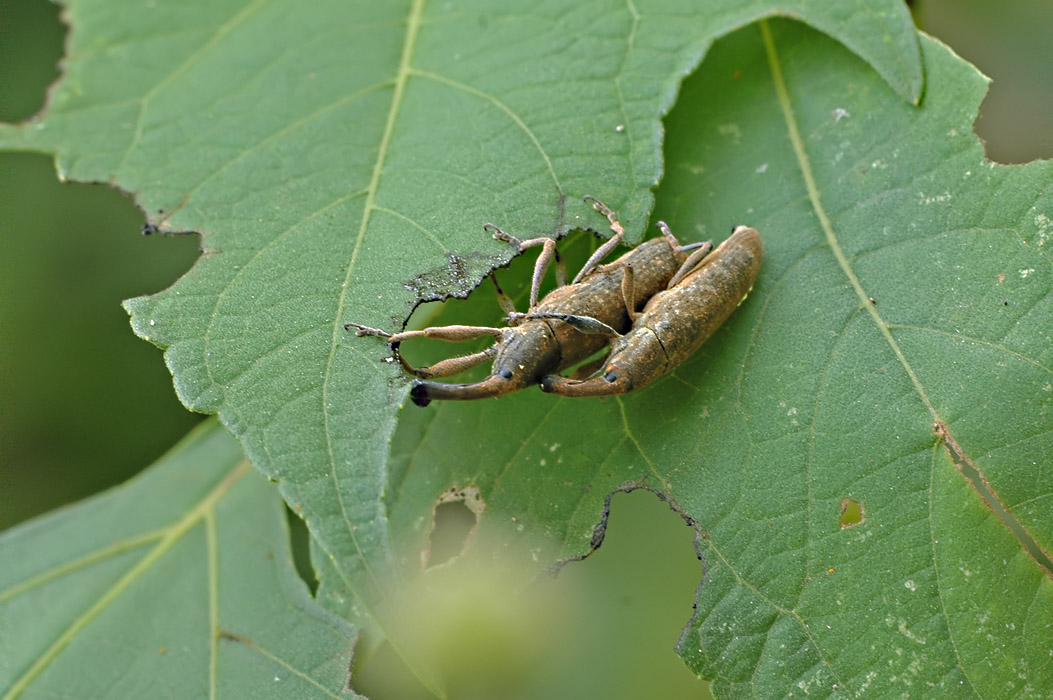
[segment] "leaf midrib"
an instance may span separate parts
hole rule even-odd
[[[829,217],[822,203],[819,191],[803,141],[799,131],[769,25],[767,21],[760,21],[760,29],[771,72],[778,104],[783,114],[789,136],[808,194],[809,199],[822,227],[827,244],[859,299],[861,307],[868,312],[907,374],[921,399],[935,421],[939,420],[939,415],[916,374],[899,345],[891,334],[887,324],[879,314],[874,304],[870,303],[868,295],[842,249]]]

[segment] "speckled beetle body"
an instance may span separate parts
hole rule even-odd
[[[655,293],[635,320],[629,333],[613,338],[611,353],[596,376],[581,381],[557,376],[546,377],[541,383],[543,391],[566,396],[590,396],[618,394],[641,388],[681,364],[697,350],[742,302],[754,284],[763,258],[763,247],[759,234],[752,228],[738,227],[733,234],[703,260],[701,264],[668,289]]]

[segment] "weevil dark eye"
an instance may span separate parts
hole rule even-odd
[[[512,379],[513,375],[512,371],[508,368],[504,368],[498,372],[498,376],[506,380]]]
[[[620,376],[616,370],[612,370],[605,375],[604,379],[608,382],[614,383]]]

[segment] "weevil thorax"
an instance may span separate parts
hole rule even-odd
[[[607,393],[623,393],[647,384],[667,371],[670,362],[659,336],[647,329],[624,336],[613,343],[611,357],[601,376],[596,378],[597,384],[608,384]]]
[[[492,366],[491,378],[499,378],[506,383],[507,391],[514,391],[538,383],[541,377],[555,370],[560,364],[562,357],[561,346],[553,332],[550,323],[545,320],[529,320],[505,331]]]

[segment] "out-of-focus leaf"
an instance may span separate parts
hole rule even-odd
[[[210,421],[140,476],[114,490],[9,530],[0,537],[0,696],[5,700],[65,697],[88,698],[184,698],[189,697],[320,698],[356,697],[347,688],[354,629],[316,605],[292,566],[283,504],[266,481],[252,470],[236,441],[219,425]]]
[[[921,68],[909,14],[898,0],[843,5],[810,0],[578,2],[315,2],[309,9],[290,0],[156,3],[78,0],[67,7],[72,29],[64,75],[43,118],[0,130],[0,145],[54,151],[64,178],[112,182],[134,193],[159,229],[203,231],[205,255],[189,274],[164,293],[128,302],[136,332],[164,348],[181,399],[194,410],[218,413],[262,471],[279,483],[286,501],[304,513],[325,554],[337,563],[342,582],[368,611],[385,603],[394,568],[383,503],[388,445],[406,385],[396,366],[377,363],[384,350],[345,333],[344,321],[396,328],[419,299],[466,293],[494,266],[508,260],[510,249],[483,234],[482,223],[494,220],[514,233],[558,234],[596,220],[580,196],[596,194],[627,217],[630,238],[638,239],[661,172],[661,117],[672,104],[682,77],[695,67],[714,39],[765,14],[792,14],[843,40],[911,101],[921,95]]]

